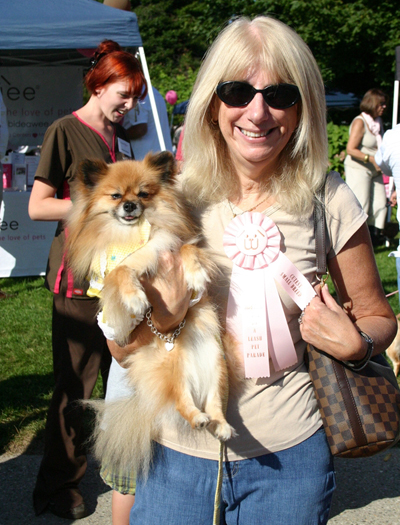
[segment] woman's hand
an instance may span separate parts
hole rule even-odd
[[[154,278],[143,277],[141,281],[149,301],[153,308],[152,317],[152,322],[160,332],[166,333],[174,330],[185,317],[188,309],[191,293],[188,289],[186,281],[181,257],[179,252],[165,252],[159,257],[157,274]]]
[[[375,169],[377,172],[378,173],[382,173],[382,171],[380,167],[379,167],[375,161],[375,157],[374,156],[370,156],[369,158],[375,168]]]
[[[317,295],[305,309],[300,326],[300,330],[303,340],[325,351],[340,360],[358,360],[363,358],[367,350],[367,346],[365,341],[359,334],[357,329],[347,314],[337,303],[330,293],[327,285],[323,286],[319,285],[316,287]]]
[[[191,293],[187,288],[186,278],[185,280],[182,261],[179,252],[165,252],[160,256],[157,275],[153,278],[143,277],[141,281],[149,301],[153,308],[152,313],[152,321],[155,326],[161,333],[165,334],[173,332],[186,315],[190,301]],[[139,348],[150,343],[154,336],[147,324],[145,318],[140,325],[131,333],[128,345],[124,347],[120,347],[113,341],[107,341],[111,354],[123,367],[125,359]]]
[[[374,355],[382,352],[389,346],[396,334],[397,328],[397,321],[385,296],[375,260],[367,225],[364,223],[354,234],[336,256],[329,259],[329,271],[338,296],[339,304],[332,298],[326,285],[321,289],[317,288],[318,297],[314,298],[305,310],[300,328],[303,339],[341,360],[359,360],[365,356],[367,349],[367,344],[357,331],[362,331],[369,335],[374,341]]]

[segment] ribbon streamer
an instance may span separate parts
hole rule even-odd
[[[316,294],[310,283],[296,267],[280,250],[280,233],[274,222],[269,218],[258,212],[247,212],[236,217],[228,224],[223,237],[224,250],[234,264],[232,272],[227,309],[227,328],[242,345],[246,378],[270,377],[271,373],[269,360],[272,361],[275,371],[285,369],[297,363],[297,356],[275,282],[279,282],[292,299],[301,309],[305,308]]]

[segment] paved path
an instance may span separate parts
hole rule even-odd
[[[390,451],[371,458],[359,460],[336,460],[337,483],[338,487],[334,497],[329,525],[400,525],[400,448],[395,448]],[[31,495],[41,456],[24,454],[17,456],[0,456],[0,525],[65,525],[72,523],[83,525],[111,525],[111,491],[101,482],[95,462],[90,457],[87,474],[81,484],[81,488],[91,515],[86,518],[72,522],[58,518],[49,513],[45,513],[38,517],[34,516],[31,503]]]

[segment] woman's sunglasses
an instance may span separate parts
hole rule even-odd
[[[226,81],[217,85],[216,92],[221,101],[228,105],[235,107],[242,107],[248,105],[257,93],[262,93],[264,99],[267,105],[275,109],[286,109],[296,104],[300,98],[300,93],[298,87],[294,85],[282,83],[268,86],[262,89],[256,89],[248,83],[239,81]]]

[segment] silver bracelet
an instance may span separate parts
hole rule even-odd
[[[165,347],[168,352],[174,349],[174,342],[176,338],[180,335],[181,331],[186,323],[186,319],[184,318],[176,329],[170,337],[158,331],[152,322],[151,318],[151,314],[153,309],[151,306],[146,313],[147,324],[150,328],[152,333],[164,341],[165,341]]]

